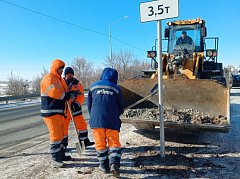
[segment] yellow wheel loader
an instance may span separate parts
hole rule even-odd
[[[204,123],[190,122],[169,121],[165,120],[165,127],[181,129],[191,131],[206,130],[224,132],[228,132],[230,126],[229,93],[229,89],[226,85],[226,81],[223,75],[223,65],[217,61],[218,45],[218,37],[207,38],[207,31],[205,25],[205,21],[199,18],[195,20],[183,20],[171,22],[168,22],[164,32],[165,39],[168,39],[168,45],[167,54],[162,54],[163,88],[163,106],[169,106],[174,107],[174,110],[183,110],[181,109],[195,110],[202,114],[212,116],[213,120],[222,117],[226,120],[225,121],[217,124],[208,120]],[[157,69],[154,70],[145,71],[141,77],[138,77],[124,81],[120,84],[123,94],[125,105],[125,107],[132,106],[131,110],[154,109],[158,107],[158,94],[149,95],[152,89],[158,83],[157,76]],[[153,120],[151,119],[145,119],[140,116],[136,118],[127,117],[123,115],[121,118],[123,123],[130,123],[137,128],[148,129],[159,125],[159,117]],[[137,102],[145,97],[148,96],[147,99],[140,103]],[[209,49],[209,45],[214,47]],[[199,118],[203,119],[201,114]],[[168,112],[164,111],[164,115]],[[175,113],[180,114],[184,113]]]

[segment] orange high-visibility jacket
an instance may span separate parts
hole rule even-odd
[[[81,106],[83,104],[84,100],[84,90],[80,82],[79,81],[77,85],[72,85],[71,89],[68,89],[74,91],[79,91],[80,92],[76,97],[74,101],[74,102],[78,102]]]
[[[41,116],[43,117],[55,115],[57,114],[64,115],[65,113],[64,108],[65,110],[65,103],[64,96],[65,98],[65,93],[68,92],[67,84],[66,83],[57,72],[57,71],[61,66],[65,66],[64,62],[58,59],[57,59],[55,60],[54,60],[51,66],[50,73],[45,76],[44,77],[40,84],[41,90]]]
[[[78,93],[71,103],[71,106],[73,114],[74,117],[80,115],[82,115],[82,107],[81,107],[84,101],[84,90],[80,82],[74,78],[70,80],[69,79],[66,83],[68,84],[68,90],[73,91],[77,91]],[[78,81],[78,83],[76,84],[72,84],[73,81]]]

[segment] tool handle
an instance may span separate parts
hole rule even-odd
[[[74,119],[70,105],[68,101],[66,102],[70,113],[71,119],[74,125],[76,137],[77,137],[78,142],[80,150],[84,152],[81,153],[84,153],[85,148],[84,143],[81,143],[80,139],[79,139],[77,127],[76,123]]]
[[[129,109],[141,103],[147,99],[148,98],[152,96],[154,94],[151,94],[145,97],[130,105],[123,109],[125,110]]]
[[[141,103],[150,97],[156,94],[157,92],[158,94],[158,84],[154,85],[155,86],[151,89],[151,93],[147,96],[130,105],[123,109],[125,110],[129,109]]]

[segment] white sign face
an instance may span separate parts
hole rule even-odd
[[[170,18],[177,17],[178,17],[179,13],[179,0],[156,0],[156,1],[141,3],[140,6],[140,10],[141,22],[153,21]]]

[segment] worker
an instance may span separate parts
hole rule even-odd
[[[91,85],[90,90],[88,94],[88,99],[87,103],[90,116],[90,126],[93,130],[93,134],[95,141],[95,147],[97,152],[97,156],[99,161],[99,168],[102,172],[107,173],[111,171],[115,177],[118,177],[120,173],[121,147],[119,139],[119,134],[121,125],[121,121],[119,117],[123,112],[123,101],[121,90],[117,83],[118,78],[118,74],[117,70],[110,68],[105,68],[102,73],[99,81],[96,82]]]
[[[191,37],[188,36],[186,31],[182,31],[181,37],[178,38],[176,42],[176,45],[181,45],[186,44],[193,45],[193,41]]]
[[[50,72],[46,75],[44,77],[41,82],[40,86],[41,90],[41,115],[48,128],[50,136],[50,151],[52,158],[52,167],[57,168],[64,167],[64,163],[62,161],[71,159],[71,156],[66,156],[65,153],[62,142],[64,137],[64,117],[66,114],[65,106],[66,108],[66,101],[71,98],[71,94],[68,90],[66,82],[61,77],[65,64],[61,59],[55,59],[51,65]]]
[[[73,113],[74,121],[75,119],[76,126],[78,133],[79,140],[84,142],[85,146],[85,147],[94,145],[94,142],[90,142],[88,135],[87,123],[86,123],[84,118],[82,114],[82,107],[81,107],[84,101],[84,91],[82,86],[80,82],[75,78],[74,77],[74,70],[70,67],[66,67],[64,71],[64,79],[68,86],[68,90],[78,92],[75,94],[77,94],[76,98],[70,102],[71,109]],[[63,144],[66,151],[68,144],[68,132],[71,116],[69,111],[68,109],[67,118],[64,119],[64,135]],[[82,142],[79,143],[82,144]]]

